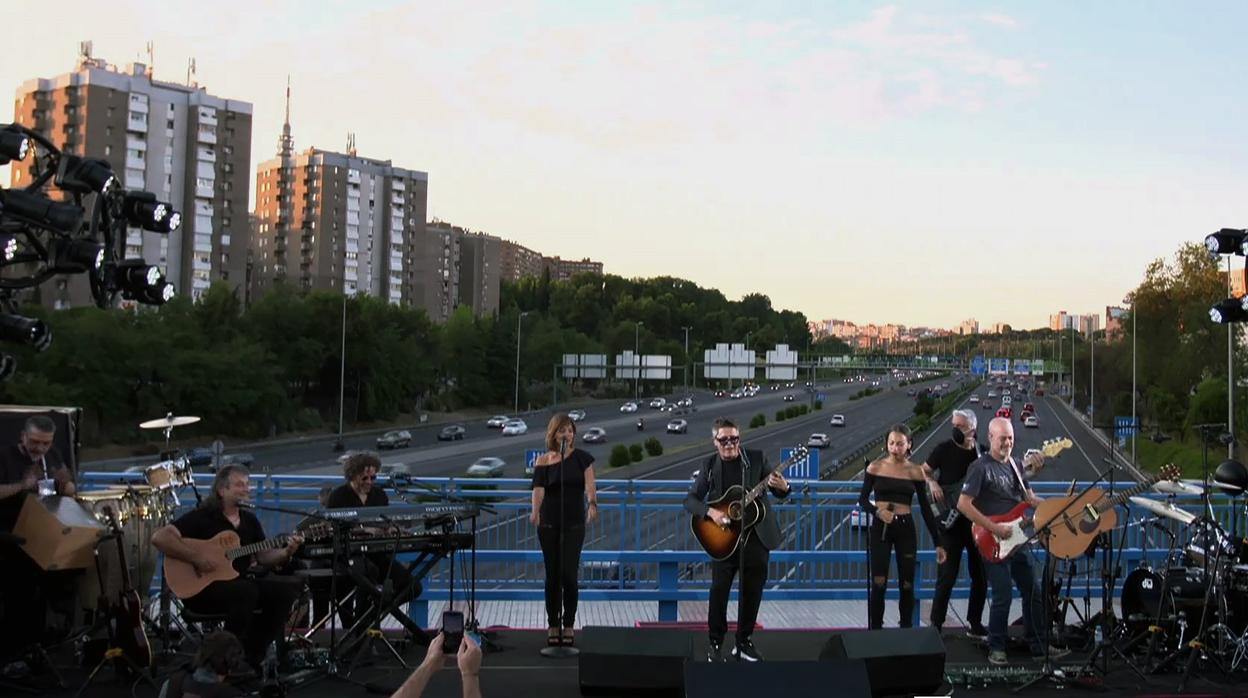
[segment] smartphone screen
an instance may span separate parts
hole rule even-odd
[[[464,618],[463,613],[454,611],[443,612],[442,622],[443,646],[444,653],[451,654],[458,652],[464,630]]]

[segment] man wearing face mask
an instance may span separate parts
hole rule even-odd
[[[954,410],[952,417],[951,438],[938,444],[929,455],[923,466],[934,511],[942,531],[938,544],[946,550],[946,559],[938,568],[938,577],[931,608],[930,620],[933,626],[941,628],[945,621],[952,590],[956,584],[961,563],[962,551],[966,550],[967,564],[971,582],[967,619],[967,636],[981,641],[988,637],[982,620],[987,594],[987,584],[983,561],[973,541],[970,521],[958,513],[956,504],[969,467],[979,456],[979,447],[976,441],[977,418],[973,410]]]
[[[730,654],[738,660],[752,662],[762,660],[751,640],[765,584],[770,550],[779,547],[782,541],[779,528],[764,495],[755,500],[763,509],[762,520],[742,533],[743,557],[739,550],[726,560],[712,562],[712,579],[708,608],[709,662],[722,661],[722,646],[727,630],[727,609],[733,578],[740,572],[740,602],[735,644]],[[779,472],[770,473],[765,456],[761,451],[741,449],[739,427],[725,417],[714,421],[712,435],[717,453],[706,460],[690,488],[684,503],[685,509],[695,516],[711,518],[725,528],[731,523],[728,516],[706,505],[717,500],[734,485],[742,485],[747,489],[765,480],[771,493],[780,499],[789,496],[789,484]]]

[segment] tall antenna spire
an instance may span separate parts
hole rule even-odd
[[[291,134],[290,111],[291,92],[290,87],[290,77],[288,73],[287,80],[285,110],[285,119],[281,136],[279,140],[279,156],[285,159],[293,157],[293,138]]]

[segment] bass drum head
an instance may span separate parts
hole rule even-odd
[[[1165,579],[1159,574],[1149,569],[1141,568],[1133,571],[1125,578],[1121,599],[1122,614],[1129,627],[1136,628],[1148,627],[1157,617],[1159,609],[1162,605],[1162,589]],[[1167,598],[1162,614],[1162,620],[1174,613],[1173,603]]]

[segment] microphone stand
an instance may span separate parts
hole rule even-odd
[[[749,532],[746,528],[746,496],[750,488],[747,477],[750,466],[744,443],[739,442],[739,446],[741,466],[741,495],[739,507],[740,515],[741,536],[739,545],[737,578],[738,588],[738,612],[737,629],[739,634],[741,629],[742,613],[745,601],[744,597],[745,593],[744,585],[746,557],[746,548]],[[737,643],[734,636],[734,649]]]
[[[579,649],[569,645],[562,645],[563,625],[564,593],[562,567],[564,563],[565,521],[565,507],[567,495],[565,487],[566,480],[565,453],[567,446],[566,441],[561,439],[560,443],[559,464],[559,524],[557,536],[556,563],[556,602],[558,613],[560,640],[560,645],[541,647],[540,654],[545,657],[552,658],[567,658],[579,656]]]

